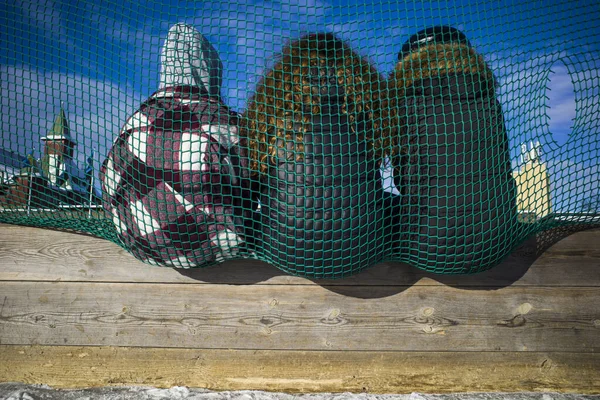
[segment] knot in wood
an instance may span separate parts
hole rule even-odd
[[[529,303],[524,303],[520,305],[519,306],[517,309],[517,314],[524,315],[528,314],[533,308],[533,306]]]
[[[181,323],[189,328],[195,328],[200,327],[203,323],[203,321],[197,318],[185,318],[183,319],[182,319]]]
[[[430,307],[426,307],[421,310],[423,316],[428,317],[432,316],[434,312],[434,308]]]
[[[524,326],[527,322],[527,320],[520,314],[519,314],[508,320],[501,321],[497,324],[500,326],[511,328],[519,327]]]
[[[341,311],[338,309],[332,309],[328,316],[326,317],[321,319],[321,323],[328,325],[340,325],[346,323],[346,321],[341,315]]]

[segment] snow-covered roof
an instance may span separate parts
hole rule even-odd
[[[9,150],[0,149],[0,167],[19,169],[23,166],[23,160],[27,157]]]
[[[15,176],[19,174],[21,170],[24,165],[24,161],[26,157],[12,151],[3,149],[0,149],[0,181],[4,183],[10,180]]]

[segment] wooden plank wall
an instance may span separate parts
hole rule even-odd
[[[70,233],[0,224],[0,381],[43,383],[58,387],[81,387],[128,384],[161,386],[183,385],[221,390],[254,389],[284,391],[365,391],[383,393],[475,391],[553,391],[587,393],[600,393],[600,229],[578,232],[552,231],[530,239],[501,265],[488,272],[472,276],[442,276],[425,273],[402,264],[384,263],[348,279],[332,281],[291,277],[266,264],[253,261],[238,261],[207,269],[184,271],[143,265],[111,242]]]

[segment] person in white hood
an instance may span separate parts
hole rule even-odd
[[[215,48],[192,26],[180,23],[170,28],[161,53],[161,70],[159,90],[149,97],[125,123],[102,168],[103,204],[108,216],[113,222],[122,244],[141,260],[152,264],[187,268],[211,265],[227,259],[242,256],[245,246],[244,227],[251,212],[250,182],[246,174],[246,157],[240,153],[240,142],[237,133],[237,115],[221,102],[220,89],[222,77],[222,63]]]
[[[195,86],[206,89],[210,97],[219,98],[222,80],[222,63],[216,49],[193,27],[183,23],[179,23],[172,26],[169,30],[161,52],[161,67],[159,89],[178,86]]]

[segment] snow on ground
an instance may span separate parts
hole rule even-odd
[[[44,385],[29,385],[14,383],[0,383],[0,400],[341,400],[507,400],[600,400],[600,395],[561,394],[557,393],[488,393],[466,394],[423,394],[417,393],[397,395],[390,394],[380,395],[364,393],[359,394],[345,393],[333,394],[329,393],[309,394],[293,394],[252,391],[214,392],[201,389],[191,389],[184,387],[175,387],[168,389],[160,389],[148,387],[110,387],[72,390],[63,390],[53,389]]]

